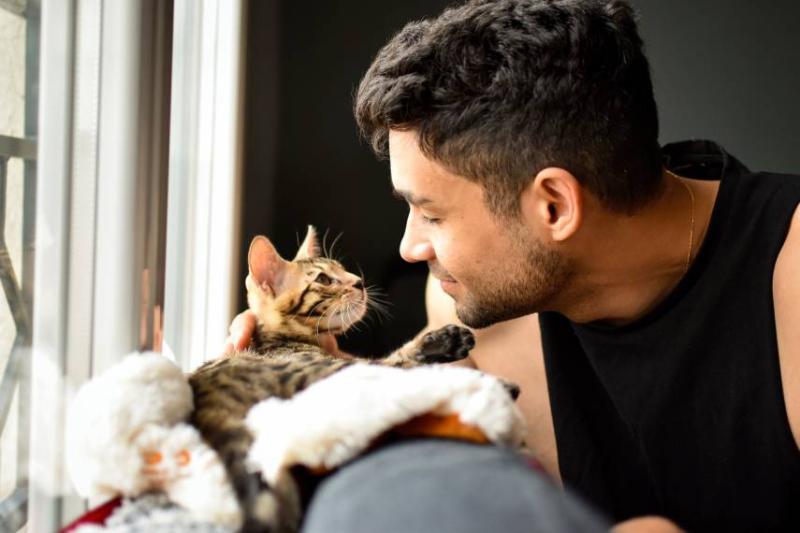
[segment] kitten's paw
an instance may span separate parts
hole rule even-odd
[[[429,332],[422,337],[415,359],[421,363],[444,363],[458,361],[468,356],[469,352],[475,345],[474,335],[469,329],[453,325],[449,325],[439,329]]]

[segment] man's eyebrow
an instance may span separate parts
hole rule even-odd
[[[392,193],[395,198],[405,201],[412,205],[417,206],[428,204],[434,202],[431,199],[414,195],[414,194],[408,191],[394,189]]]

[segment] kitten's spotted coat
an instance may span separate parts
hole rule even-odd
[[[246,282],[249,306],[257,318],[257,328],[252,349],[206,363],[190,376],[195,406],[191,422],[199,429],[204,438],[221,456],[245,513],[245,529],[275,532],[295,531],[299,522],[300,507],[297,491],[292,480],[288,479],[274,487],[265,487],[257,475],[248,473],[244,463],[252,438],[244,423],[245,416],[253,405],[269,397],[288,398],[310,385],[352,364],[381,364],[402,367],[459,360],[465,357],[474,344],[472,334],[464,328],[449,326],[425,335],[386,357],[369,362],[332,356],[319,347],[319,334],[340,334],[364,317],[368,304],[367,293],[360,277],[346,271],[339,262],[319,255],[315,230],[311,227],[293,262],[282,259],[268,239],[257,236],[251,244],[248,256],[249,272]]]

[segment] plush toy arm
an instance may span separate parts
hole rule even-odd
[[[443,366],[425,366],[403,369],[374,365],[353,365],[313,385],[288,400],[271,398],[257,404],[249,412],[246,421],[255,438],[247,459],[255,470],[259,470],[267,483],[274,485],[278,477],[297,464],[314,472],[328,471],[359,455],[388,432],[411,436],[439,436],[519,448],[524,434],[523,419],[511,396],[500,380],[472,369]]]

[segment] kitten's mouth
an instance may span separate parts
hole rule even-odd
[[[343,332],[362,319],[366,313],[367,307],[365,299],[362,298],[354,302],[346,302],[334,313],[330,317],[327,321],[327,329],[332,333],[338,333]]]

